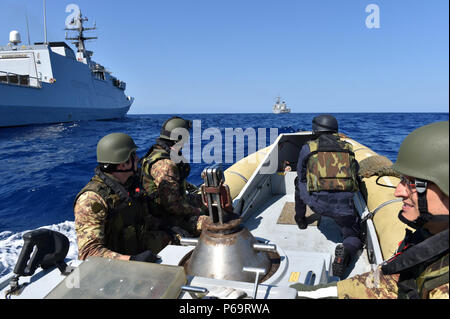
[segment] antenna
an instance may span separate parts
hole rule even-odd
[[[44,44],[48,44],[47,39],[47,34],[46,17],[46,0],[43,0],[44,17]]]
[[[84,41],[89,40],[97,39],[97,37],[85,37],[83,33],[85,31],[96,30],[96,24],[95,22],[93,27],[84,27],[83,24],[84,21],[88,21],[88,18],[82,16],[81,11],[79,11],[77,16],[74,19],[74,21],[78,21],[77,26],[78,24],[78,28],[67,28],[67,25],[65,29],[65,30],[70,31],[78,32],[78,36],[68,37],[67,35],[67,31],[65,39],[68,40],[74,40],[73,44],[76,45],[78,51],[76,52],[81,52],[85,55],[89,55],[88,56],[92,55],[92,52],[88,51],[86,50]]]
[[[26,19],[27,31],[28,41],[28,45],[30,45],[30,40],[29,25],[28,19],[27,8],[26,10]]]

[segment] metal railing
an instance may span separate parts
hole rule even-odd
[[[40,88],[42,87],[41,82],[39,78],[27,75],[22,75],[10,72],[0,71],[0,83],[4,83],[13,85],[24,86],[29,87]]]

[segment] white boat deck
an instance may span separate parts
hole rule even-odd
[[[257,213],[244,223],[244,224],[257,239],[265,240],[275,244],[284,251],[288,256],[295,252],[300,253],[311,253],[311,257],[315,254],[322,254],[326,261],[326,271],[330,272],[330,266],[334,258],[334,251],[337,244],[342,242],[342,238],[339,227],[331,218],[325,217],[321,217],[319,225],[315,226],[310,225],[304,230],[300,230],[297,225],[285,224],[276,223],[286,202],[294,202],[294,194],[275,196],[260,208]],[[372,270],[371,269],[365,250],[350,266],[345,276],[346,277]]]

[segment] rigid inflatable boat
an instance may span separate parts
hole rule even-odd
[[[294,220],[294,196],[297,158],[302,145],[314,137],[311,132],[280,134],[273,144],[239,161],[223,172],[219,164],[206,168],[202,174],[203,181],[202,190],[203,198],[209,209],[210,217],[199,238],[183,238],[180,245],[168,245],[158,254],[162,259],[157,263],[147,263],[91,257],[84,261],[65,259],[64,240],[53,234],[32,233],[24,236],[25,244],[13,274],[0,283],[0,292],[7,298],[163,298],[171,299],[214,298],[295,299],[299,293],[290,286],[299,283],[313,286],[339,280],[333,275],[331,266],[336,245],[343,241],[339,228],[332,219],[317,215],[308,208],[307,214],[308,228],[300,231]],[[370,271],[392,255],[405,234],[405,226],[396,218],[402,202],[392,194],[399,180],[389,169],[391,162],[353,139],[343,136],[344,140],[352,144],[356,158],[360,165],[361,188],[354,196],[355,205],[363,221],[364,248],[350,265],[343,279]],[[56,242],[40,248],[42,241]]]

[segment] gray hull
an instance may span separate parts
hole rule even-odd
[[[61,107],[31,106],[0,106],[0,127],[21,126],[35,124],[46,124],[64,122],[91,120],[116,119],[124,117],[128,111],[131,105],[120,108],[111,108],[107,109],[103,108],[79,108]]]
[[[106,71],[102,71],[100,76],[87,64],[76,60],[74,55],[59,54],[43,45],[38,45],[15,52],[4,50],[0,65],[3,77],[0,82],[0,127],[29,125],[86,120],[114,119],[124,117],[133,103],[133,98],[126,96],[122,85]],[[27,86],[11,82],[12,77],[7,78],[5,72],[11,72],[17,74],[26,74],[30,76],[30,81]],[[14,53],[17,57],[20,53],[21,58],[15,58]]]

